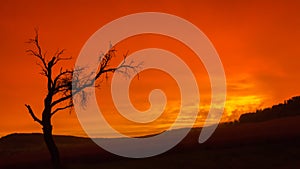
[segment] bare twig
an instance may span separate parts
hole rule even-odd
[[[63,107],[56,108],[51,114],[51,116],[58,112],[58,111],[65,110],[65,109],[73,107],[73,103],[70,104]]]
[[[31,107],[30,106],[30,105],[25,104],[25,105],[27,108],[29,113],[33,119],[35,121],[42,125],[42,121],[38,118],[36,117]]]

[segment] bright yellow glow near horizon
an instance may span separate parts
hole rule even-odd
[[[25,50],[31,47],[26,41],[34,36],[34,28],[38,26],[40,35],[40,42],[49,57],[59,48],[66,49],[66,56],[73,56],[73,60],[65,63],[61,66],[72,68],[82,47],[91,35],[101,27],[113,20],[129,14],[148,11],[154,11],[172,14],[184,18],[202,30],[212,42],[219,55],[224,67],[227,83],[227,101],[221,122],[237,120],[241,114],[254,111],[258,109],[268,107],[300,94],[299,86],[300,82],[300,52],[299,47],[300,31],[300,1],[237,1],[231,2],[197,1],[192,2],[179,0],[157,2],[136,0],[130,1],[96,1],[88,3],[63,1],[59,2],[40,2],[34,1],[0,1],[0,18],[1,22],[0,33],[1,38],[0,63],[1,72],[0,97],[1,116],[0,121],[0,137],[15,132],[41,132],[41,126],[32,120],[24,105],[29,103],[39,118],[41,115],[46,89],[46,80],[39,74],[40,70],[36,63],[36,59],[26,54]],[[145,110],[149,107],[148,96],[149,92],[156,88],[162,89],[168,98],[166,109],[161,117],[153,123],[142,125],[137,125],[123,119],[116,112],[110,98],[109,90],[110,80],[101,82],[101,88],[97,90],[98,102],[102,102],[99,107],[106,111],[105,115],[118,131],[131,135],[141,135],[149,133],[161,132],[169,127],[175,119],[179,109],[180,99],[180,92],[173,78],[159,71],[151,70],[140,73],[141,80],[133,80],[130,91],[130,98],[135,107],[141,110]],[[200,95],[200,109],[195,126],[202,126],[210,106],[210,85],[207,73],[202,63],[187,46],[173,39],[154,35],[138,35],[124,40],[116,45],[119,57],[115,59],[116,63],[120,62],[127,51],[131,53],[141,49],[153,47],[161,48],[172,52],[184,60],[196,77]],[[55,115],[52,120],[55,134],[86,136],[74,112],[64,111]],[[101,131],[109,136],[108,131]],[[184,127],[185,121],[180,124]]]

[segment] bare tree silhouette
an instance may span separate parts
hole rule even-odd
[[[100,78],[103,74],[112,73],[119,71],[127,74],[131,71],[136,71],[139,65],[134,66],[133,62],[127,63],[125,61],[126,55],[124,55],[124,59],[120,66],[116,67],[111,67],[110,64],[111,60],[115,57],[116,50],[112,48],[107,53],[102,56],[103,57],[99,64],[99,68],[93,77],[88,77],[83,83],[79,83],[78,75],[82,72],[83,68],[77,68],[73,70],[64,69],[61,67],[59,71],[55,71],[57,67],[61,61],[67,61],[71,59],[71,57],[63,57],[64,51],[66,50],[59,50],[55,52],[53,56],[47,57],[43,51],[41,46],[39,42],[39,35],[36,29],[34,38],[30,39],[28,43],[33,44],[33,48],[26,51],[28,53],[38,59],[37,64],[41,69],[41,75],[46,77],[47,83],[47,93],[44,99],[44,106],[41,118],[37,117],[36,114],[30,105],[26,104],[25,105],[27,109],[33,120],[42,126],[44,140],[46,144],[51,156],[51,160],[54,168],[60,168],[60,157],[58,149],[53,138],[52,129],[53,129],[51,120],[54,115],[59,112],[63,110],[72,108],[73,106],[72,94],[82,94],[84,96],[83,89],[90,87],[94,87],[96,80]],[[73,77],[75,79],[75,83],[73,82],[74,87],[72,89],[72,81]],[[87,97],[83,97],[83,102]]]

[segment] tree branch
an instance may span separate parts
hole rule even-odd
[[[42,125],[42,121],[38,118],[36,117],[33,111],[30,106],[30,105],[25,104],[25,105],[27,108],[29,113],[33,119],[35,121]]]
[[[73,107],[73,103],[72,103],[68,105],[63,107],[56,108],[51,114],[51,116],[55,114],[56,112],[69,108]]]
[[[72,96],[72,94],[68,95],[64,97],[58,99],[52,102],[51,107],[53,107],[58,104],[62,102],[71,98]]]
[[[76,68],[73,70],[64,69],[57,70],[53,68],[57,65],[60,61],[73,59],[70,57],[64,57],[64,49],[60,50],[59,48],[52,57],[46,58],[46,53],[43,53],[42,48],[39,43],[39,37],[37,29],[36,34],[34,38],[30,39],[28,43],[33,44],[34,48],[26,51],[26,52],[35,57],[38,58],[37,64],[42,70],[41,74],[47,78],[47,87],[48,91],[47,96],[44,101],[45,109],[52,108],[55,110],[52,112],[47,111],[47,114],[53,115],[62,110],[73,107],[72,99],[72,95],[79,94],[81,95],[83,102],[87,97],[87,93],[85,93],[84,89],[96,85],[96,81],[105,73],[106,77],[109,72],[113,73],[117,71],[124,74],[128,76],[130,75],[131,71],[136,71],[138,67],[133,64],[133,62],[127,63],[125,60],[128,53],[122,56],[124,57],[123,62],[119,66],[115,67],[110,65],[111,62],[116,55],[116,50],[111,46],[109,51],[101,56],[99,60],[99,64],[97,72],[91,72],[85,75],[83,70],[86,68]],[[32,118],[39,123],[42,124],[43,121],[36,117],[29,105],[25,105],[27,108]]]
[[[44,69],[47,69],[48,68],[47,65],[45,58],[42,53],[42,49],[39,43],[39,41],[38,30],[35,30],[36,35],[34,39],[29,39],[28,43],[33,43],[37,49],[37,51],[31,50],[26,50],[26,52],[32,55],[37,57],[42,63],[44,67]]]
[[[96,80],[104,73],[108,73],[110,72],[114,73],[115,71],[119,71],[126,74],[128,73],[127,71],[128,69],[132,69],[133,71],[137,71],[135,70],[141,65],[133,66],[133,62],[130,62],[128,65],[126,62],[126,58],[128,54],[128,52],[124,55],[122,56],[124,57],[123,61],[119,67],[108,68],[111,60],[115,55],[116,50],[115,49],[111,49],[104,55],[100,64],[100,68],[98,72],[95,77],[95,81]],[[124,71],[120,71],[123,67],[126,70]]]
[[[66,76],[70,75],[68,76],[72,77],[73,71],[68,70],[62,71],[62,69],[61,69],[59,74],[54,78],[53,82],[53,86],[56,90],[57,89],[61,88],[61,85],[57,86],[57,82],[60,80],[64,80],[60,78],[64,78],[65,75],[65,78],[69,78],[67,77]],[[67,86],[62,86],[65,87]]]
[[[57,59],[54,61],[54,65],[55,64],[62,60],[70,60],[73,58],[71,57],[61,57],[61,55],[63,55],[65,51],[65,49],[61,49],[63,50],[57,50],[54,55],[54,57]]]

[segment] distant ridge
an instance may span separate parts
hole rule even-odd
[[[226,164],[225,168],[230,168],[232,157],[234,157],[235,165],[239,168],[249,169],[256,168],[258,165],[265,164],[262,168],[267,168],[272,166],[272,169],[284,169],[279,167],[284,165],[284,168],[293,168],[300,165],[299,159],[300,157],[300,116],[279,118],[258,123],[236,123],[232,125],[219,125],[212,137],[203,144],[198,144],[198,138],[202,128],[193,128],[187,136],[183,139],[181,143],[169,151],[156,157],[141,159],[134,159],[124,158],[111,154],[95,144],[90,138],[85,138],[70,136],[53,136],[61,153],[62,160],[67,169],[95,168],[118,169],[145,168],[145,166],[152,166],[158,169],[173,168],[184,168],[183,164],[189,164],[188,168],[194,169],[203,168],[213,169],[222,168]],[[43,139],[43,135],[38,133],[29,134],[10,134],[0,139],[0,168],[10,169],[22,169],[26,168],[41,169],[51,169],[51,165],[49,161],[49,154]],[[184,129],[179,129],[169,132],[180,132]],[[273,165],[272,161],[281,164],[279,165]],[[112,141],[116,139],[107,139]]]
[[[256,110],[256,112],[252,112],[240,115],[239,121],[240,123],[259,122],[285,117],[294,116],[300,115],[300,96],[296,96],[284,101],[284,103],[282,103],[275,105],[271,107],[260,110]]]

